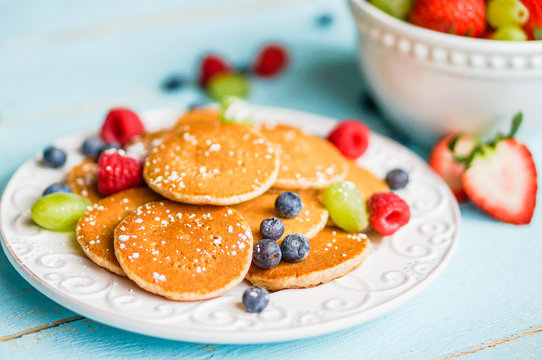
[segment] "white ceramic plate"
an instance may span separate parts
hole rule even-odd
[[[373,133],[368,151],[358,162],[382,178],[391,168],[400,167],[408,171],[411,179],[409,185],[398,193],[410,204],[412,215],[409,224],[392,236],[382,238],[372,234],[373,252],[360,267],[341,279],[310,289],[278,291],[272,294],[269,307],[260,314],[251,314],[244,311],[240,302],[242,293],[248,285],[244,283],[220,298],[199,302],[175,302],[143,291],[129,280],[111,273],[97,266],[85,257],[71,233],[50,232],[37,227],[30,218],[30,207],[49,183],[63,180],[67,170],[82,160],[79,148],[88,133],[69,136],[58,141],[55,145],[68,151],[68,163],[60,170],[40,167],[39,156],[23,164],[9,182],[2,197],[0,213],[3,248],[16,270],[32,285],[44,294],[60,304],[80,314],[112,326],[139,333],[170,339],[210,343],[266,343],[304,338],[333,332],[368,321],[396,308],[418,294],[437,278],[449,261],[458,241],[460,220],[458,205],[446,185],[432,173],[421,159],[399,144]],[[256,113],[258,121],[285,122],[300,126],[311,133],[325,135],[336,124],[333,119],[287,110],[258,107]],[[174,110],[155,110],[144,113],[143,118],[149,129],[156,129],[172,123],[181,112]]]

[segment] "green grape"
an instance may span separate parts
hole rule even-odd
[[[370,0],[370,3],[384,12],[396,18],[404,20],[408,15],[412,6],[413,0]]]
[[[368,219],[365,202],[353,183],[345,181],[336,181],[325,189],[323,197],[324,205],[328,211],[331,218],[337,226],[347,232],[357,233],[368,227]]]
[[[54,193],[42,197],[35,202],[31,210],[31,216],[35,223],[48,230],[57,231],[68,231],[74,229],[79,218],[87,211],[91,204],[87,199],[79,195],[71,193]]]
[[[521,26],[525,24],[529,18],[529,11],[520,0],[490,0],[487,5],[487,13],[486,17],[488,22],[492,27],[497,28],[507,25],[514,25]]]
[[[223,98],[221,103],[220,114],[220,122],[224,124],[229,124],[252,125],[253,123],[253,115],[249,104],[245,101],[237,97],[233,96],[227,96]]]
[[[513,25],[506,25],[499,27],[491,37],[493,40],[510,41],[526,41],[527,37],[525,33],[521,27]]]
[[[211,97],[220,102],[225,96],[231,96],[246,97],[249,91],[249,84],[248,79],[238,74],[232,73],[224,73],[212,77],[208,84],[207,89],[208,92]]]

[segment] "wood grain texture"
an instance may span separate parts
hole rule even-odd
[[[122,0],[69,3],[61,0],[0,2],[0,80],[0,190],[19,165],[58,137],[76,131],[97,127],[109,107],[123,105],[139,110],[155,107],[182,107],[205,98],[199,89],[191,87],[177,93],[163,94],[158,85],[165,76],[176,71],[191,77],[199,55],[211,50],[221,53],[237,64],[248,64],[259,45],[269,40],[277,40],[290,46],[293,62],[284,76],[270,80],[253,79],[250,100],[258,104],[288,107],[340,118],[350,117],[364,119],[377,132],[388,133],[379,115],[359,107],[359,99],[365,83],[357,74],[353,24],[345,2],[333,0],[289,1],[206,0],[197,2]],[[83,318],[45,298],[19,276],[0,251],[0,338],[0,359],[30,359],[39,354],[39,359],[185,359],[284,359],[288,358],[333,359],[446,359],[536,359],[542,357],[542,333],[538,330],[542,322],[541,252],[542,215],[537,211],[530,226],[516,227],[495,222],[468,205],[462,208],[462,235],[455,258],[437,282],[416,298],[400,308],[367,324],[337,333],[312,339],[278,344],[237,346],[175,342],[129,333]],[[527,142],[538,165],[542,156],[541,134],[519,132],[519,138]],[[315,26],[315,18],[323,12],[332,13],[334,20],[326,30]],[[425,150],[411,144],[414,150],[423,155]]]

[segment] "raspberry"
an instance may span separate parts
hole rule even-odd
[[[276,44],[268,45],[261,49],[255,61],[253,68],[254,73],[260,76],[265,77],[272,77],[278,75],[287,66],[288,62],[288,54],[287,50],[283,46]]]
[[[114,108],[109,111],[104,122],[101,129],[100,136],[104,142],[113,143],[118,143],[123,146],[130,141],[134,136],[143,134],[145,130],[144,126],[136,113],[127,108]]]
[[[390,192],[385,193],[378,193],[374,194],[368,199],[367,204],[369,215],[369,220],[371,225],[375,230],[384,235],[390,235],[394,233],[410,221],[410,208],[406,202],[394,193]]]
[[[102,195],[109,195],[116,192],[130,188],[141,186],[144,182],[142,176],[142,163],[134,158],[127,156],[123,150],[107,150],[100,155],[97,166],[97,171],[98,189]]]
[[[328,136],[328,140],[334,144],[345,157],[354,159],[359,157],[364,154],[369,144],[370,128],[366,125],[358,121],[349,119],[342,122],[333,129]]]
[[[206,55],[201,61],[200,66],[199,83],[201,87],[205,88],[208,84],[212,77],[224,73],[230,72],[231,68],[222,58],[216,55]]]

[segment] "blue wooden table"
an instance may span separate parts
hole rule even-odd
[[[333,0],[282,0],[128,1],[120,0],[79,2],[58,0],[4,1],[0,6],[0,192],[18,166],[60,136],[98,126],[109,107],[123,105],[139,110],[160,107],[185,107],[192,103],[206,100],[204,93],[190,85],[178,92],[166,93],[160,89],[160,82],[173,72],[193,77],[198,58],[209,51],[220,53],[239,66],[247,65],[261,44],[273,40],[286,44],[292,52],[292,64],[284,75],[273,80],[253,80],[250,102],[309,111],[338,118],[354,117],[366,121],[376,131],[398,138],[424,157],[427,150],[404,138],[359,99],[365,87],[356,67],[354,26],[345,2]],[[63,308],[39,293],[20,277],[0,251],[0,359],[118,359],[206,359],[210,358],[259,359],[305,358],[310,359],[542,359],[542,214],[538,210],[530,226],[516,227],[493,221],[470,205],[462,206],[462,235],[456,255],[441,277],[418,297],[387,315],[363,325],[337,333],[311,339],[277,344],[236,346],[174,342],[125,332],[90,320]],[[519,133],[519,138],[528,144],[536,160],[542,159],[542,134]]]

